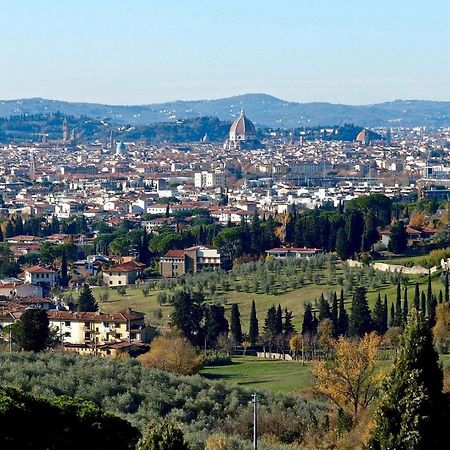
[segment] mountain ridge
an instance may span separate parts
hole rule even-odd
[[[111,105],[99,103],[75,102],[47,99],[39,97],[8,100],[0,100],[0,117],[7,117],[24,114],[62,113],[69,115],[108,119],[119,124],[144,125],[161,122],[174,121],[204,116],[217,117],[221,120],[233,120],[244,107],[246,113],[256,126],[283,128],[337,125],[352,123],[368,127],[395,126],[450,126],[450,102],[429,100],[397,100],[365,105],[349,105],[337,103],[321,102],[299,103],[281,99],[265,93],[250,93],[230,97],[215,99],[177,100],[161,103],[130,105]]]

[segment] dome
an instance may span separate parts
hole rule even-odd
[[[118,155],[122,155],[126,154],[127,150],[126,146],[122,141],[118,143],[117,142],[116,150],[116,154]]]
[[[362,143],[368,144],[372,141],[377,140],[381,140],[383,139],[381,135],[371,130],[367,129],[363,129],[363,130],[359,132],[356,138],[356,141]]]
[[[243,110],[242,110],[239,117],[232,123],[229,134],[230,136],[230,141],[243,140],[256,140],[256,130],[253,124],[245,115]]]

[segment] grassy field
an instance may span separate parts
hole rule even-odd
[[[247,332],[252,299],[255,301],[260,327],[262,328],[267,309],[273,304],[279,304],[283,307],[293,311],[294,315],[293,323],[297,330],[301,330],[302,316],[306,302],[314,302],[322,293],[326,295],[330,290],[340,292],[341,286],[336,283],[330,285],[325,283],[326,277],[322,277],[322,284],[315,284],[310,281],[305,281],[303,286],[296,289],[282,290],[279,281],[276,295],[257,292],[247,292],[232,290],[225,292],[218,291],[213,298],[218,298],[225,302],[225,308],[228,315],[230,314],[231,305],[236,302],[239,306],[243,330]],[[105,312],[116,312],[129,307],[145,313],[149,321],[155,324],[167,325],[171,311],[171,307],[167,305],[162,306],[158,303],[157,298],[160,291],[152,290],[145,297],[141,287],[128,286],[125,295],[120,295],[116,289],[106,288],[94,288],[93,293],[99,302],[101,310]],[[379,292],[383,298],[386,293],[389,305],[396,300],[396,285],[386,284],[373,289],[369,289],[367,295],[369,304],[372,308]],[[427,277],[419,277],[409,276],[410,286],[408,290],[410,305],[413,300],[415,283],[419,282],[421,290],[427,290]],[[436,277],[432,280],[434,293],[437,297],[440,290],[445,290],[440,278]],[[107,301],[100,301],[100,297],[106,292],[110,295]],[[351,304],[351,294],[348,294],[345,299],[347,305]]]
[[[236,356],[232,358],[233,364],[226,366],[217,366],[207,367],[202,370],[201,374],[209,379],[222,380],[228,383],[234,383],[251,388],[255,388],[277,392],[290,392],[301,391],[312,387],[314,382],[312,371],[313,364],[310,362],[303,365],[299,362],[275,360],[246,356]],[[442,355],[440,357],[446,377],[450,377],[450,355]],[[392,361],[382,360],[379,365],[388,373]],[[450,387],[450,383],[445,384]]]
[[[277,392],[290,392],[307,388],[312,386],[313,380],[311,369],[311,363],[304,366],[299,362],[279,361],[247,356],[237,356],[233,358],[233,365],[208,367],[201,372],[202,375],[210,379],[222,380],[251,388],[254,387],[259,389],[270,390]]]

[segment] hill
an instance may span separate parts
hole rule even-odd
[[[108,118],[115,123],[141,125],[207,116],[217,117],[223,121],[231,121],[243,107],[256,126],[289,128],[304,126],[308,127],[354,123],[367,127],[388,126],[450,126],[450,102],[418,100],[403,100],[367,105],[347,105],[318,102],[310,103],[299,103],[286,101],[266,94],[247,94],[239,96],[209,100],[177,101],[144,105],[108,105],[88,103],[69,102],[36,98],[0,101],[0,117],[8,117],[12,115],[54,113],[58,111],[66,115],[85,116],[104,119]]]

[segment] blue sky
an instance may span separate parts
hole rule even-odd
[[[152,103],[180,99],[216,98],[251,92],[262,92],[298,102],[325,101],[354,104],[371,103],[396,99],[421,99],[450,100],[450,2],[442,0],[225,0],[0,0],[0,44],[2,59],[0,66],[0,99],[42,97],[74,101],[85,101],[118,104]]]

